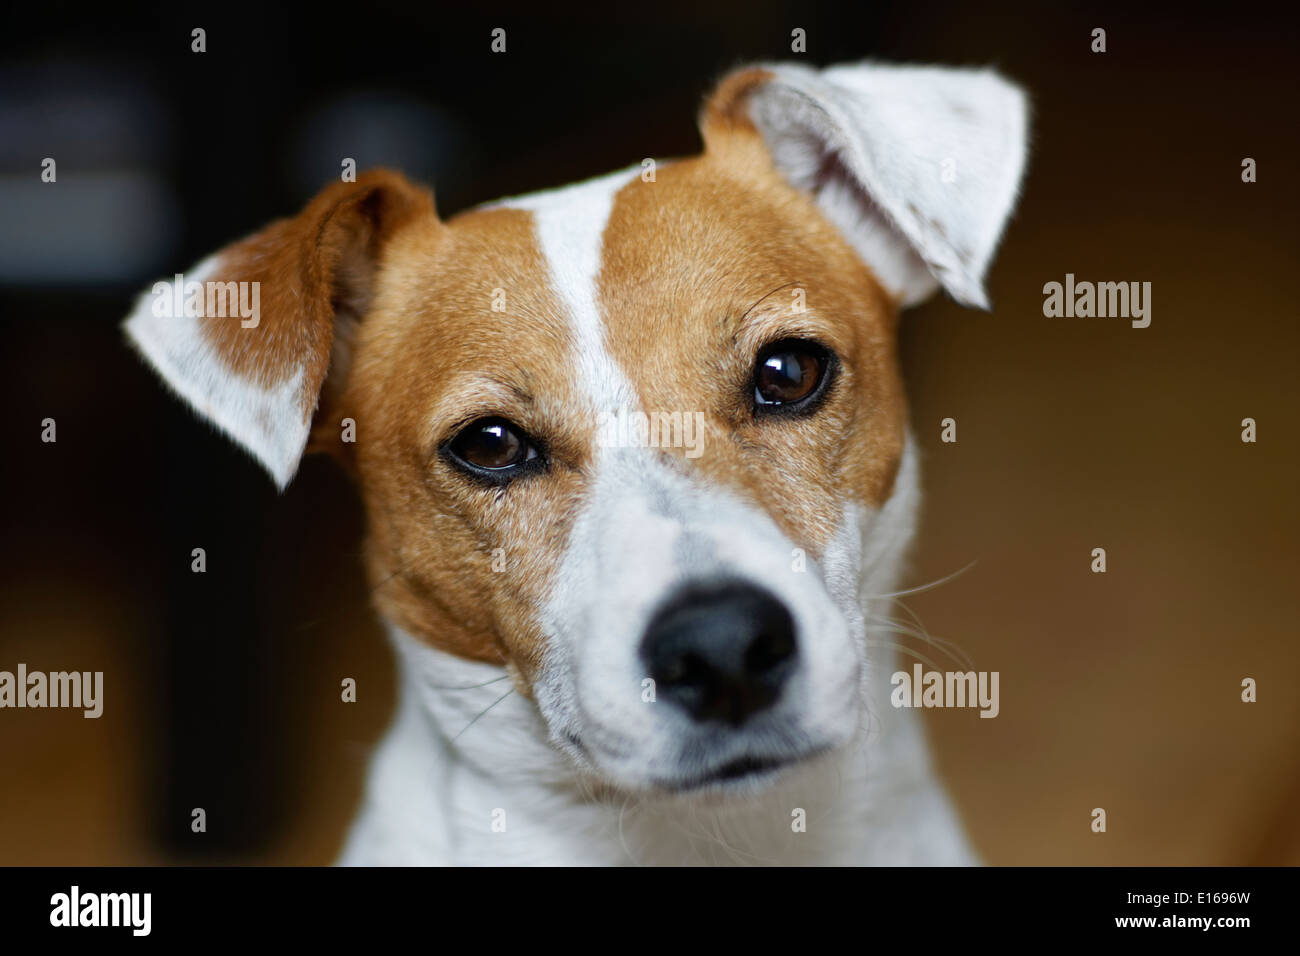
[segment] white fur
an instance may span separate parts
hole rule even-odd
[[[819,71],[796,64],[763,65],[775,78],[754,92],[750,115],[763,134],[777,164],[794,185],[814,193],[827,217],[840,228],[885,285],[909,306],[929,295],[937,280],[962,304],[988,308],[982,280],[1015,199],[1024,165],[1028,108],[1022,91],[993,72],[931,67],[897,67],[867,63],[839,66]],[[841,164],[827,175],[824,159],[837,156]]]
[[[558,189],[545,191],[490,204],[532,212],[537,241],[547,260],[552,286],[566,306],[576,345],[575,351],[579,373],[589,405],[587,412],[593,416],[623,408],[631,409],[635,393],[625,374],[609,356],[604,337],[604,325],[596,302],[595,284],[600,267],[603,235],[616,192],[638,175],[641,167],[632,167]]]
[[[703,486],[667,467],[652,448],[597,447],[585,507],[572,532],[540,619],[548,635],[547,662],[533,688],[554,744],[570,753],[577,763],[632,789],[694,769],[683,765],[683,754],[699,752],[714,736],[669,706],[650,706],[641,699],[644,668],[639,659],[640,636],[653,612],[681,583],[703,576],[728,576],[762,586],[789,607],[802,634],[801,663],[778,708],[752,721],[746,732],[730,735],[726,753],[713,754],[714,764],[745,755],[786,756],[795,737],[811,747],[834,747],[849,738],[858,718],[857,676],[861,669],[860,648],[817,574],[792,571],[793,548],[767,515],[716,488]],[[608,352],[596,291],[605,229],[615,193],[636,174],[626,171],[506,204],[532,211],[539,246],[548,262],[550,282],[567,306],[589,411],[639,410],[627,375]],[[586,746],[578,750],[567,736],[576,733]]]
[[[518,695],[505,669],[454,658],[389,627],[401,671],[398,714],[372,762],[365,801],[340,863],[409,863],[972,863],[975,857],[931,768],[917,718],[887,704],[895,656],[882,618],[913,528],[919,492],[915,449],[909,437],[892,496],[878,511],[839,501],[840,521],[820,563],[796,570],[791,545],[771,517],[737,496],[667,465],[649,448],[596,448],[592,481],[540,617],[548,643],[531,702]],[[752,113],[777,163],[796,186],[809,190],[888,288],[909,304],[941,283],[960,301],[985,306],[982,280],[1020,180],[1025,132],[1023,95],[991,73],[856,65],[817,72],[801,66],[770,66],[776,78],[753,95]],[[768,589],[790,609],[797,630],[798,664],[776,704],[728,734],[706,733],[668,704],[643,702],[638,643],[654,608],[683,582],[722,574]],[[127,322],[128,335],[181,396],[256,456],[282,487],[293,474],[310,426],[301,396],[302,371],[267,390],[235,377],[202,338],[196,319],[155,317],[147,295]],[[505,202],[533,213],[537,238],[578,347],[575,365],[590,415],[638,409],[630,378],[609,353],[595,291],[604,231],[615,193],[637,170],[626,170],[576,186]],[[741,783],[728,795],[665,796],[659,782],[709,769],[741,755],[783,756],[819,750],[762,789]],[[955,159],[956,181],[944,182],[943,160]],[[798,810],[807,815],[806,833],[790,826]]]
[[[919,725],[911,712],[889,707],[887,680],[895,657],[889,647],[868,647],[860,699],[867,704],[847,744],[796,769],[747,800],[721,802],[704,798],[620,795],[599,786],[548,740],[549,730],[537,707],[511,691],[505,669],[466,661],[434,650],[394,628],[390,630],[402,677],[397,717],[373,759],[365,802],[339,861],[342,865],[456,865],[709,864],[966,865],[976,862],[947,798],[931,773]],[[880,511],[867,516],[850,510],[825,563],[826,579],[841,601],[873,607],[871,597],[892,589],[899,552],[910,532],[918,494],[915,452],[909,445],[893,496]],[[792,831],[796,810],[806,813],[807,832]]]
[[[198,317],[175,313],[173,295],[177,281],[169,281],[165,315],[154,315],[155,294],[143,292],[123,326],[129,339],[171,388],[201,416],[218,427],[254,457],[268,471],[278,487],[283,489],[294,475],[308,439],[311,418],[302,401],[303,367],[271,388],[264,388],[234,373],[218,355],[203,334]],[[209,258],[184,275],[184,284],[205,282],[215,273],[216,258]]]
[[[887,642],[869,642],[868,619],[892,584],[913,523],[917,494],[916,454],[909,440],[892,499],[876,513],[845,502],[840,527],[821,564],[795,571],[792,546],[768,515],[728,493],[666,467],[649,448],[597,447],[592,482],[540,618],[547,635],[545,662],[533,683],[535,706],[512,691],[505,670],[456,660],[392,630],[403,678],[398,717],[375,757],[366,803],[341,858],[341,863],[556,864],[669,863],[971,863],[975,859],[930,768],[915,718],[887,706],[894,655]],[[799,635],[799,664],[776,706],[724,736],[698,726],[671,705],[643,701],[638,643],[654,608],[684,581],[721,574],[763,586],[791,609]],[[602,238],[614,194],[631,174],[622,173],[506,204],[531,211],[552,284],[567,307],[590,412],[633,404],[635,392],[606,347],[596,294]],[[656,782],[719,765],[744,754],[783,755],[798,747],[826,750],[744,799],[654,794]],[[791,829],[797,811],[809,816],[807,833]]]

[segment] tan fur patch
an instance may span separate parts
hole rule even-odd
[[[301,214],[229,249],[219,258],[221,278],[264,281],[261,326],[240,330],[237,321],[213,320],[208,334],[232,367],[264,385],[281,381],[306,361],[305,409],[324,391],[312,445],[336,446],[342,417],[356,421],[356,442],[350,448],[369,516],[367,558],[376,603],[383,616],[430,644],[466,658],[509,664],[523,692],[546,647],[537,621],[587,488],[597,426],[579,386],[571,318],[550,283],[530,212],[507,208],[477,210],[441,224],[429,194],[390,174],[372,174],[351,188],[330,187]],[[618,192],[606,230],[598,293],[608,348],[636,386],[643,410],[705,414],[704,454],[688,461],[682,450],[663,449],[665,460],[739,493],[771,515],[790,540],[820,556],[850,499],[878,505],[888,496],[902,448],[904,407],[894,356],[895,305],[813,204],[779,178],[752,126],[717,105],[705,114],[706,154],[660,168],[653,184],[635,178]],[[756,355],[764,344],[792,335],[815,338],[841,358],[832,392],[814,417],[755,420],[747,395]],[[502,488],[479,485],[447,462],[439,450],[462,426],[492,415],[509,419],[542,443],[551,468]],[[806,311],[794,311],[794,291],[802,289]],[[744,73],[729,96],[744,95]]]
[[[408,230],[387,249],[374,307],[359,331],[356,360],[341,408],[357,420],[359,468],[371,521],[367,553],[382,613],[430,643],[468,658],[516,663],[526,674],[537,666],[544,646],[535,621],[579,503],[591,445],[591,422],[573,417],[580,403],[573,377],[573,347],[564,310],[547,284],[547,264],[536,245],[530,213],[504,208],[469,213],[436,230]],[[506,489],[478,486],[438,456],[438,446],[471,419],[500,415],[544,441],[554,464],[550,473],[515,482]],[[492,309],[504,292],[504,312]]]
[[[304,419],[314,410],[330,363],[336,316],[341,311],[364,313],[368,305],[373,265],[385,240],[415,220],[437,224],[431,192],[410,184],[402,175],[379,169],[362,175],[353,183],[336,183],[321,192],[299,215],[271,223],[260,232],[221,251],[209,282],[259,282],[260,316],[256,326],[244,328],[239,317],[204,316],[200,321],[204,333],[227,365],[240,376],[264,387],[273,387],[303,369],[302,404]]]
[[[888,497],[903,448],[905,405],[895,359],[896,306],[810,200],[781,180],[753,129],[713,124],[706,155],[659,168],[655,183],[636,179],[618,192],[605,236],[599,295],[610,350],[634,383],[645,411],[703,413],[707,427],[702,456],[688,464],[707,479],[733,488],[767,512],[793,541],[818,556],[836,527],[846,500],[878,505]],[[811,337],[832,349],[842,360],[830,397],[811,418],[755,418],[750,409],[748,382],[760,347],[785,337]],[[794,311],[801,290],[806,311]]]
[[[576,380],[571,318],[550,285],[530,212],[504,208],[471,212],[444,225],[405,229],[386,246],[371,311],[358,331],[355,360],[338,413],[357,419],[359,472],[371,522],[367,553],[381,613],[429,643],[467,658],[515,664],[524,691],[545,650],[537,619],[588,484],[596,428]],[[903,441],[904,405],[894,357],[895,305],[812,203],[778,178],[756,136],[741,127],[713,137],[707,155],[660,168],[655,184],[634,179],[618,193],[606,231],[598,292],[608,348],[636,386],[644,411],[704,412],[706,429],[703,457],[687,461],[682,450],[664,449],[665,460],[738,492],[771,515],[792,541],[820,557],[850,499],[879,505],[890,492]],[[809,419],[754,420],[746,393],[756,354],[764,344],[788,336],[812,336],[842,359],[833,391],[818,413]],[[495,414],[509,419],[545,443],[552,470],[500,489],[478,486],[439,458],[438,447],[463,423]],[[803,289],[807,311],[793,312],[795,288]],[[491,308],[504,291],[504,312]]]

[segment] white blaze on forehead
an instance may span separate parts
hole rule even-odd
[[[545,662],[533,680],[533,695],[554,742],[581,763],[596,765],[605,776],[627,786],[644,786],[657,774],[672,774],[707,748],[688,718],[667,707],[647,707],[643,698],[646,666],[639,653],[646,626],[655,610],[684,580],[716,576],[739,578],[765,589],[789,608],[801,636],[800,667],[783,699],[784,726],[821,747],[842,741],[858,725],[857,694],[861,664],[860,642],[851,638],[849,617],[840,610],[818,574],[791,574],[791,546],[771,516],[731,491],[667,463],[655,449],[594,441],[591,452],[596,462],[538,618],[546,637]],[[562,189],[497,203],[531,213],[537,243],[574,340],[574,369],[591,414],[639,410],[640,401],[630,376],[611,353],[598,293],[605,254],[604,238],[619,189],[635,180],[639,167]],[[851,622],[861,631],[861,614],[855,612]],[[851,581],[839,589],[852,592]]]
[[[608,351],[596,293],[602,258],[603,237],[617,191],[638,175],[640,167],[633,167],[560,189],[504,200],[494,205],[532,212],[539,247],[549,266],[551,283],[568,311],[576,343],[576,359],[581,383],[596,413],[635,408],[634,388]]]

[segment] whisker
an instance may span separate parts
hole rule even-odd
[[[867,647],[877,647],[890,648],[895,650],[915,657],[937,671],[938,665],[927,657],[914,649],[907,646],[894,642],[872,641],[866,641]]]
[[[901,608],[914,623],[920,633],[909,632],[923,640],[928,644],[944,650],[948,657],[974,670],[975,662],[962,646],[957,643],[932,634],[917,612],[906,605],[902,598],[893,597],[888,600]],[[889,623],[895,623],[897,618],[882,618]],[[906,622],[896,622],[902,625]]]
[[[872,615],[868,620],[886,626],[867,626],[866,631],[891,631],[916,638],[944,652],[953,661],[964,664],[969,670],[974,668],[973,659],[955,642],[932,635],[914,613],[913,616],[918,626],[913,627],[905,622],[892,618],[883,618]]]
[[[633,797],[629,794],[624,800],[619,812],[617,824],[617,832],[620,844],[624,853],[634,866],[641,867],[641,863],[632,852],[626,838],[624,827],[624,816]]]
[[[894,633],[916,638],[927,644],[931,643],[926,633],[915,629],[904,623],[895,621],[887,621],[880,624],[869,625],[864,629],[868,632],[881,632]]]
[[[510,675],[506,674],[494,679],[477,684],[460,686],[428,684],[421,681],[421,686],[444,690],[450,690],[454,691],[474,689],[489,686],[504,680],[508,679]]]
[[[768,298],[784,289],[799,285],[797,281],[792,281],[783,284],[768,292],[750,306],[742,315],[738,324],[742,324],[747,320],[750,313]]]
[[[513,686],[504,694],[499,697],[491,704],[477,715],[459,732],[452,738],[453,742],[469,730],[473,725],[507,697],[514,692]]]
[[[940,586],[963,574],[975,565],[978,561],[972,561],[967,566],[944,577],[928,583],[900,591],[883,593],[869,596],[865,599],[870,600],[884,598],[894,598],[911,594],[924,592]]]

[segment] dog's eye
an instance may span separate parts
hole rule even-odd
[[[797,339],[786,339],[770,345],[759,354],[754,373],[754,399],[757,411],[794,411],[808,408],[824,393],[832,358],[827,349],[812,341]]]
[[[526,464],[539,460],[539,450],[536,444],[522,429],[505,419],[495,417],[476,420],[463,428],[446,446],[447,451],[455,462],[473,474],[497,480],[512,477]]]

